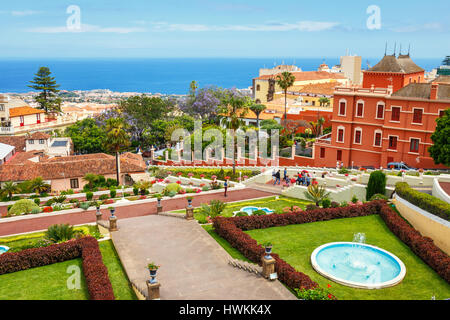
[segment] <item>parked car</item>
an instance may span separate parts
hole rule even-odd
[[[400,162],[389,162],[387,166],[388,169],[399,170],[416,170],[418,169],[414,168],[408,166],[404,163]]]

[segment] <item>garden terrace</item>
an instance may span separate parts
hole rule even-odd
[[[292,289],[299,288],[311,289],[331,282],[313,272],[308,261],[313,250],[324,242],[348,240],[355,232],[367,232],[369,242],[390,250],[404,261],[407,267],[407,275],[403,282],[395,287],[377,290],[369,293],[365,290],[344,288],[337,284],[332,284],[331,292],[339,299],[418,299],[430,299],[432,295],[442,298],[448,298],[450,294],[450,257],[436,247],[431,239],[423,237],[386,204],[382,201],[376,201],[357,206],[323,209],[304,212],[295,212],[278,215],[272,215],[230,218],[219,217],[214,220],[214,231],[248,259],[259,264],[265,250],[257,241],[271,241],[274,245],[275,254],[271,254],[276,261],[276,271],[280,280]]]

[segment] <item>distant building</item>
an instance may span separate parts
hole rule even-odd
[[[409,167],[422,168],[446,168],[442,165],[436,165],[427,150],[432,144],[431,135],[435,132],[437,118],[443,115],[444,111],[450,107],[450,84],[437,82],[423,83],[424,71],[413,62],[409,56],[385,56],[376,66],[364,73],[363,87],[337,87],[334,93],[334,99],[332,125],[332,133],[316,140],[314,166],[336,167],[336,162],[343,162],[346,167],[355,166],[386,167],[389,162],[405,162]]]
[[[276,77],[280,74],[275,74],[271,75],[264,75],[253,79],[253,97],[257,103],[265,103],[273,101],[276,97],[277,94],[281,94],[283,90],[276,82]],[[305,86],[306,85],[332,82],[338,85],[344,85],[348,84],[348,79],[346,79],[344,75],[320,71],[309,71],[307,72],[291,72],[295,77],[295,81],[293,87]],[[292,91],[290,87],[288,90]]]
[[[9,159],[13,157],[15,153],[15,147],[13,146],[1,143],[0,144],[0,165],[6,163]]]
[[[302,72],[302,69],[294,65],[286,65],[282,64],[282,65],[275,66],[274,68],[261,68],[259,71],[259,76],[272,75],[278,74],[284,72]]]
[[[20,182],[29,180],[39,177],[51,185],[52,190],[57,191],[62,191],[70,189],[77,190],[81,190],[86,183],[83,178],[88,173],[92,173],[105,176],[105,178],[111,178],[116,179],[116,172],[115,157],[104,153],[93,154],[58,157],[43,156],[38,153],[32,152],[19,153],[11,160],[0,166],[0,183],[8,181]],[[139,181],[146,173],[146,166],[141,155],[125,153],[120,156],[120,183],[127,183],[131,184],[135,181]]]

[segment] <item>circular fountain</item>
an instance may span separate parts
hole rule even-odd
[[[375,246],[357,242],[336,242],[323,245],[314,250],[311,256],[311,262],[314,269],[323,276],[340,284],[352,287],[366,289],[379,289],[393,286],[401,282],[406,274],[406,268],[402,261],[397,257],[391,253]]]
[[[0,246],[0,255],[8,251],[10,248],[6,246]]]

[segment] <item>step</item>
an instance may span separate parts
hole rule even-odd
[[[238,268],[244,271],[258,275],[261,275],[262,273],[262,267],[261,267],[256,264],[246,262],[241,260],[235,259],[229,259],[228,263],[232,266],[236,268]]]

